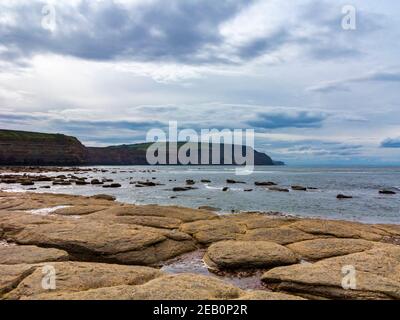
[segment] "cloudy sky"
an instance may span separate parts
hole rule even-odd
[[[0,128],[63,133],[77,136],[86,145],[107,145],[144,141],[147,130],[165,126],[170,121],[177,121],[183,128],[254,128],[256,132],[256,147],[278,159],[294,164],[336,163],[389,164],[400,163],[400,2],[389,0],[363,0],[345,1],[301,0],[293,1],[271,0],[72,0],[66,1],[0,0]],[[347,20],[345,5],[353,5],[357,20]]]

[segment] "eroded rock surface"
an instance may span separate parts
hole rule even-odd
[[[289,249],[276,243],[264,241],[223,241],[211,245],[208,249],[205,258],[206,263],[211,267],[223,269],[230,269],[263,268],[296,263],[298,260],[295,254]]]
[[[0,192],[0,298],[9,299],[259,299],[266,300],[307,298],[312,299],[400,299],[400,245],[400,225],[369,225],[352,222],[296,218],[254,213],[245,213],[220,216],[210,211],[176,207],[140,206],[121,204],[108,197],[89,197],[45,194]],[[182,269],[181,274],[173,275],[163,273],[157,269],[171,259],[199,249],[207,254],[203,257],[215,275],[196,275]],[[46,265],[55,267],[57,279],[57,290],[42,289],[43,269]],[[258,284],[252,288],[262,289],[265,284],[265,290],[251,291],[238,288],[230,279],[249,277]],[[345,290],[341,282],[351,266],[356,275],[356,289]],[[190,270],[207,270],[205,265]]]

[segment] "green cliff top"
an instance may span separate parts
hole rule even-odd
[[[60,134],[52,134],[32,132],[21,131],[7,130],[0,129],[0,142],[5,140],[10,141],[61,141],[59,140],[75,142],[78,140],[73,137]]]

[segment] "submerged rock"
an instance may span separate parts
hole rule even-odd
[[[390,195],[394,195],[397,193],[391,190],[382,190],[378,192],[381,194]]]
[[[351,199],[354,197],[346,195],[342,194],[338,194],[337,197],[337,199]]]

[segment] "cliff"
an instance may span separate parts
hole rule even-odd
[[[53,134],[30,132],[6,130],[0,130],[0,165],[55,165],[59,166],[82,165],[147,165],[146,155],[147,149],[151,144],[149,143],[103,147],[85,147],[77,138],[60,134]],[[256,165],[275,165],[279,162],[275,162],[266,154],[254,151],[254,159]],[[224,162],[224,145],[220,144],[220,157]],[[183,143],[178,143],[178,148],[182,147]],[[242,153],[246,151],[246,147],[242,147]],[[200,150],[203,148],[198,145],[196,149]],[[254,150],[248,148],[247,152]],[[167,151],[167,159],[169,159],[169,155]],[[210,151],[212,145],[209,145]]]
[[[30,132],[5,130],[0,130],[0,165],[58,165],[62,166],[67,165],[82,165],[86,162],[87,154],[87,149],[81,144],[79,140],[74,137],[58,134],[50,134]]]

